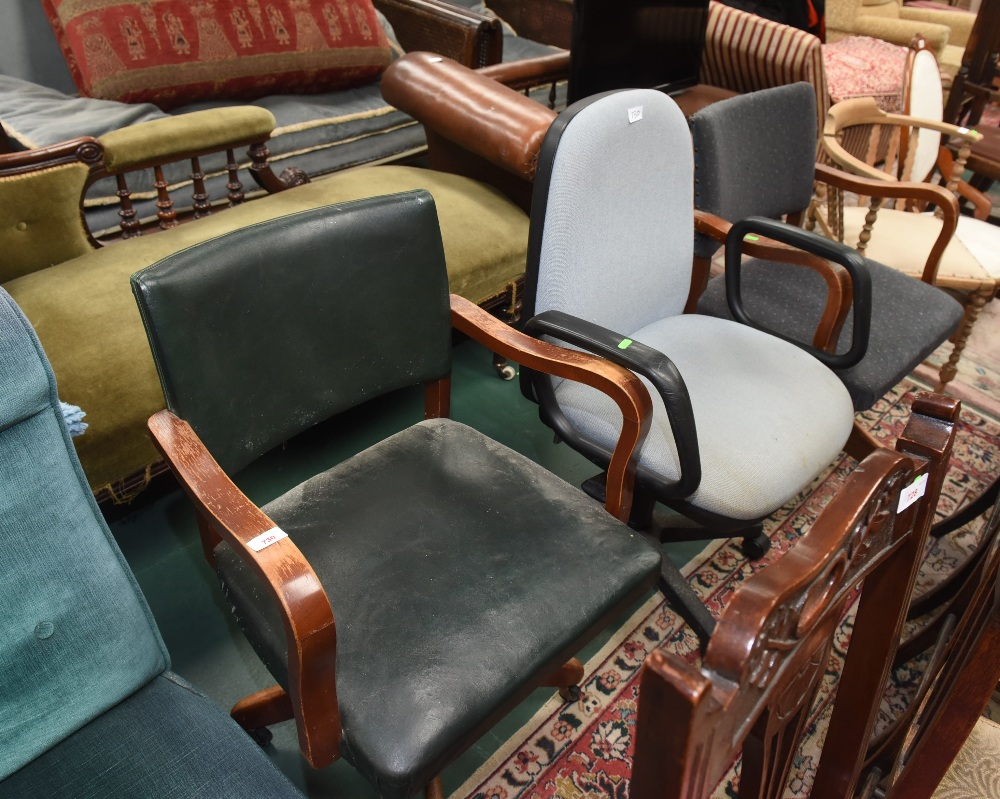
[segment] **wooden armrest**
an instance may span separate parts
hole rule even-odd
[[[336,628],[331,606],[318,577],[291,538],[281,538],[255,552],[250,542],[275,529],[275,524],[235,486],[210,454],[190,425],[165,409],[152,416],[148,423],[154,441],[195,507],[202,522],[208,524],[256,574],[278,605],[284,624],[288,650],[288,692],[297,724],[300,749],[313,767],[318,768],[333,762],[339,756],[340,722],[335,683]]]
[[[570,48],[572,25],[573,3],[569,0],[490,0],[489,7],[514,28],[520,36],[536,41],[566,49]]]
[[[816,179],[861,195],[889,199],[910,199],[935,205],[941,210],[943,225],[925,264],[921,279],[930,284],[934,284],[940,259],[956,229],[960,212],[957,198],[952,192],[938,185],[897,180],[876,170],[877,179],[866,179],[872,169],[838,145],[836,149],[832,149],[828,140],[824,137],[823,144],[825,151],[846,169],[863,172],[863,177],[855,177],[823,164],[816,164]]]
[[[570,60],[570,55],[567,51],[497,64],[477,69],[478,73],[514,89],[521,89],[544,85],[568,79]]]
[[[451,294],[452,324],[456,329],[504,357],[537,371],[583,383],[605,393],[616,403],[623,416],[622,431],[608,467],[606,510],[621,520],[627,522],[632,502],[635,471],[641,448],[649,429],[652,405],[648,391],[638,377],[624,367],[590,354],[564,348],[527,336],[495,318],[471,302],[457,295]]]
[[[827,286],[827,298],[823,313],[814,332],[813,346],[832,352],[835,348],[845,320],[853,302],[853,293],[850,275],[844,267],[813,254],[762,236],[755,241],[743,240],[743,253],[755,258],[805,267],[818,273],[824,280]],[[724,244],[732,223],[718,216],[695,209],[695,230]]]
[[[501,62],[503,40],[501,24],[497,18],[440,0],[374,0],[375,7],[388,19],[403,49],[407,51],[429,51],[451,58],[467,67],[475,68]]]
[[[823,145],[832,153],[843,150],[836,138],[837,134],[845,128],[858,125],[889,125],[930,129],[971,145],[981,140],[983,135],[969,129],[939,121],[897,114],[890,114],[879,109],[874,99],[867,97],[841,101],[830,108],[825,122],[822,137]]]

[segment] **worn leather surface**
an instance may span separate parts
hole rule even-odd
[[[308,481],[263,508],[292,539],[316,570],[330,598],[337,624],[337,688],[343,726],[342,753],[387,797],[401,799],[416,792],[543,678],[570,657],[613,616],[653,584],[659,569],[659,555],[631,530],[582,493],[533,462],[461,424],[445,419],[420,423]],[[218,569],[244,631],[277,680],[287,686],[287,656],[282,624],[269,603],[261,603],[262,589],[245,565],[224,544],[216,550]]]
[[[434,203],[427,192],[418,191],[314,209],[248,226],[176,253],[132,276],[133,286],[146,327],[168,408],[190,423],[223,468],[232,472],[301,431],[348,408],[392,390],[445,376],[450,369],[450,322],[447,272]]]
[[[430,53],[409,53],[392,64],[384,73],[381,83],[382,94],[389,103],[410,115],[438,134],[528,180],[533,180],[542,140],[556,114],[552,110],[453,61]]]

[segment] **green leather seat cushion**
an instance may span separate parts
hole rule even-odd
[[[62,398],[85,409],[90,428],[74,441],[91,485],[96,488],[138,471],[159,459],[144,428],[148,417],[165,406],[139,314],[128,283],[131,274],[176,251],[246,225],[327,204],[425,187],[434,196],[441,226],[451,291],[478,302],[498,293],[524,271],[528,221],[525,214],[493,189],[462,177],[409,167],[381,166],[340,172],[323,180],[251,202],[160,233],[112,245],[4,284],[36,329],[55,371]]]
[[[524,457],[454,420],[438,419],[417,424],[296,487],[262,508],[295,542],[316,571],[330,598],[337,624],[337,689],[343,728],[342,753],[388,797],[410,797],[534,686],[530,678],[543,678],[575,654],[585,642],[653,584],[659,569],[659,553],[580,491]],[[251,643],[277,680],[287,686],[287,654],[282,625],[269,603],[257,601],[263,590],[250,570],[223,544],[216,549],[217,566],[232,605]]]

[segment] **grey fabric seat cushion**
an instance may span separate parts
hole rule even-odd
[[[684,315],[665,319],[624,335],[665,353],[675,364],[686,382],[695,416],[703,475],[700,487],[687,501],[697,507],[735,519],[756,521],[797,495],[840,452],[853,424],[853,409],[847,392],[835,374],[796,346],[734,322],[698,315]],[[587,387],[565,381],[556,387],[556,401],[572,423],[587,437],[605,446],[618,435],[621,420],[616,408]],[[640,459],[640,467],[673,480],[679,476],[677,454],[663,402],[651,388],[654,405],[653,425]]]
[[[47,797],[51,799],[109,799],[113,797],[155,797],[159,799],[299,799],[303,796],[281,773],[251,739],[222,710],[175,675],[167,671],[0,783],[0,799]]]
[[[835,371],[848,389],[856,411],[867,410],[938,347],[956,329],[962,318],[962,305],[943,291],[876,262],[866,261],[872,280],[872,309],[869,345],[866,355],[853,367]],[[746,308],[754,320],[801,341],[809,343],[822,312],[826,293],[825,282],[811,269],[753,259],[742,264],[741,292]],[[721,277],[710,281],[698,304],[699,313],[731,319],[726,299],[725,282]],[[847,351],[851,342],[852,311],[848,316],[838,343],[837,352]]]
[[[337,622],[337,689],[343,728],[342,754],[387,797],[407,797],[424,785],[540,679],[574,655],[601,626],[653,584],[659,569],[660,555],[602,507],[543,468],[463,425],[447,419],[421,422],[308,481],[263,508],[290,536],[313,566],[327,590]],[[278,681],[287,686],[287,654],[281,623],[271,609],[259,610],[261,586],[224,544],[216,550],[218,571],[246,634]]]

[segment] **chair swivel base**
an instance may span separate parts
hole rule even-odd
[[[771,544],[770,540],[763,532],[763,525],[758,523],[731,530],[721,531],[695,524],[689,527],[685,526],[661,525],[658,530],[659,540],[663,543],[690,540],[704,540],[741,537],[741,551],[749,560],[759,560],[769,551]],[[637,487],[628,524],[631,528],[640,531],[649,530],[654,524],[653,514],[657,499]],[[603,472],[588,479],[581,484],[582,490],[592,498],[603,504],[606,499],[606,473]]]

